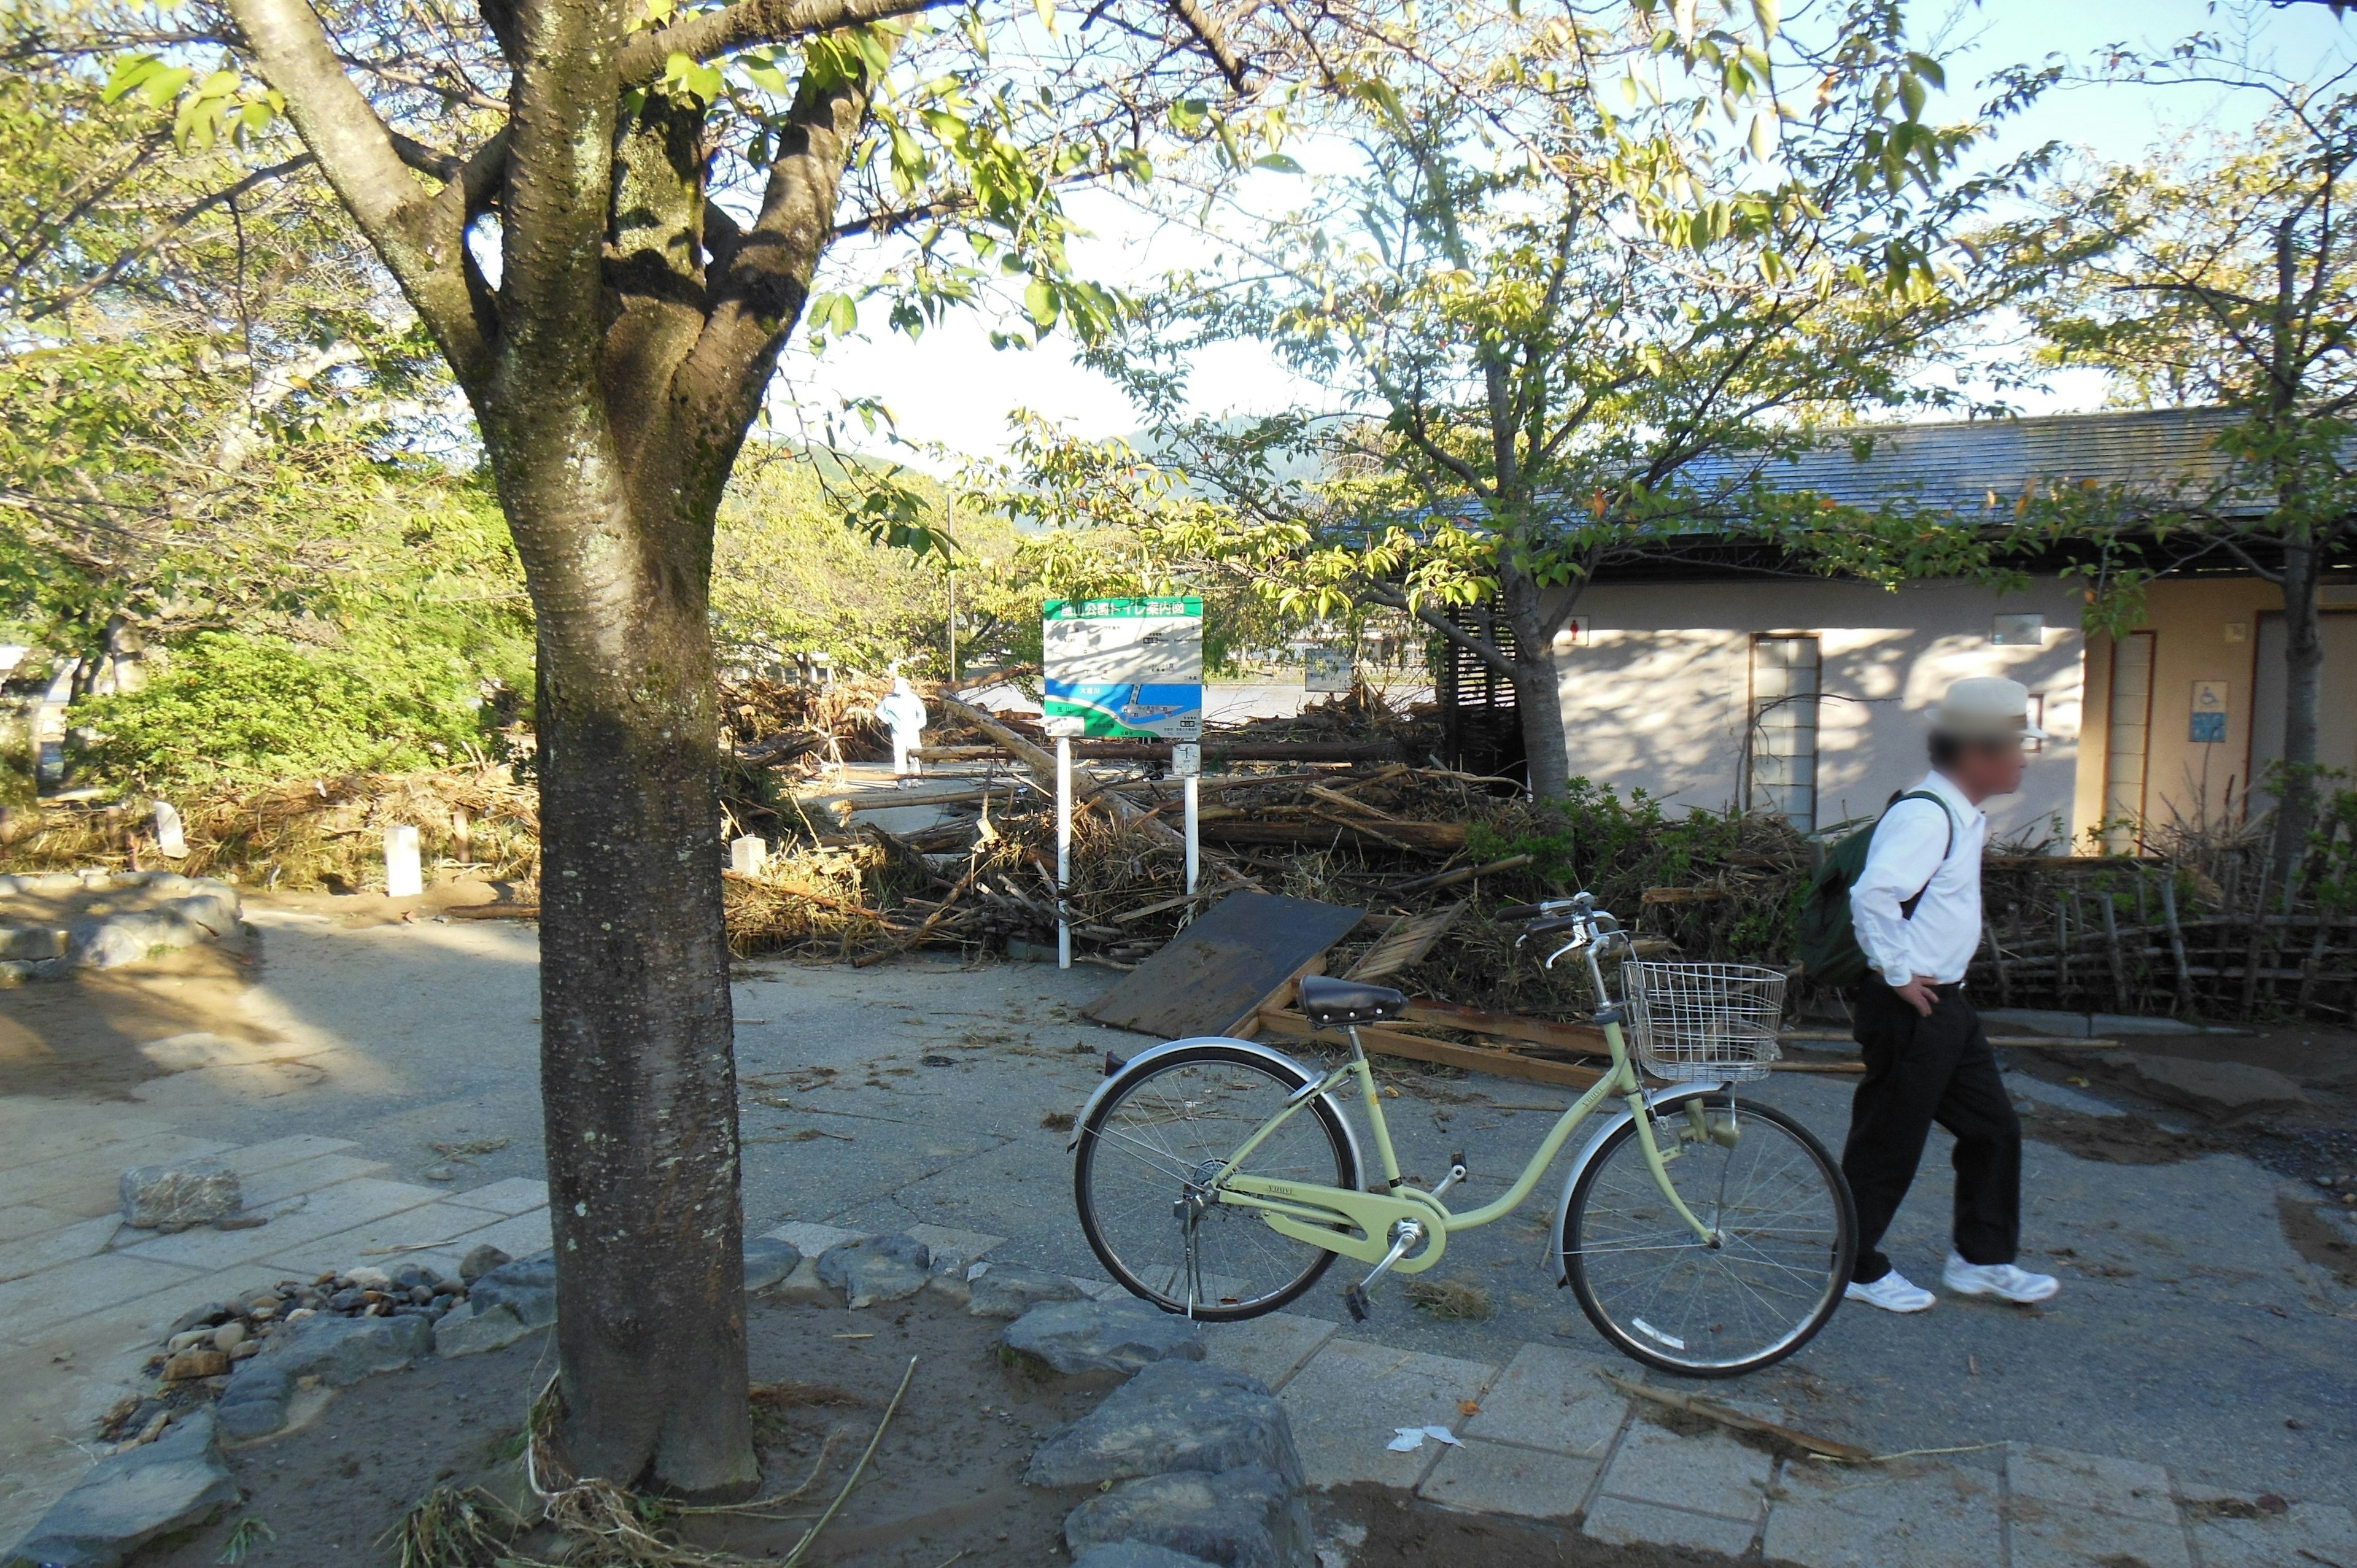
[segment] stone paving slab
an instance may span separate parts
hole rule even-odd
[[[1463,1428],[1464,1434],[1600,1459],[1620,1429],[1628,1413],[1628,1401],[1596,1377],[1598,1359],[1564,1348],[1532,1343],[1523,1346],[1481,1400],[1480,1412]]]
[[[1787,1461],[1782,1469],[1766,1524],[1762,1552],[1768,1562],[1808,1568],[1883,1568],[1900,1563],[1910,1568],[1987,1568],[2005,1560],[1998,1478],[1993,1473],[1944,1465],[1899,1469]]]
[[[2357,1522],[2348,1509],[2330,1504],[2295,1502],[2279,1513],[2253,1507],[2248,1516],[2236,1517],[2196,1508],[2190,1534],[2202,1568],[2276,1568],[2317,1563],[2357,1566]]]
[[[8,1136],[0,1137],[0,1173],[16,1170],[69,1154],[91,1150],[99,1146],[147,1138],[172,1133],[168,1124],[146,1119],[121,1116],[88,1108],[67,1106],[45,1100],[40,1101],[38,1116],[9,1117]]]
[[[2178,1520],[2168,1471],[2159,1466],[2027,1444],[2010,1444],[2006,1454],[2006,1480],[2014,1498],[2172,1524]]]
[[[442,1196],[434,1188],[360,1176],[293,1199],[270,1216],[268,1224],[253,1230],[224,1231],[199,1228],[121,1249],[122,1254],[214,1270],[283,1253],[303,1243],[364,1226],[390,1215],[434,1202]]]
[[[63,1211],[29,1205],[17,1205],[0,1208],[0,1243],[9,1243],[42,1235],[80,1222],[79,1217]]]
[[[548,1200],[547,1183],[540,1180],[511,1177],[468,1191],[450,1193],[447,1201],[506,1215],[512,1215],[546,1207]]]
[[[946,1259],[959,1265],[974,1262],[1008,1239],[1003,1236],[920,1222],[906,1227],[903,1233],[925,1245],[937,1266]]]
[[[2193,1568],[2186,1531],[2173,1518],[2166,1521],[2056,1506],[2016,1494],[2007,1503],[2011,1568]],[[2281,1568],[2295,1568],[2298,1559]]]
[[[266,1169],[242,1180],[242,1206],[250,1212],[275,1208],[290,1198],[361,1176],[379,1175],[387,1168],[384,1163],[338,1154],[328,1154]]]
[[[266,1245],[259,1256],[286,1273],[307,1278],[330,1268],[342,1270],[364,1263],[388,1269],[428,1251],[464,1251],[474,1243],[460,1244],[464,1238],[504,1222],[489,1211],[445,1202],[430,1202],[397,1211],[355,1227],[309,1238],[285,1238],[274,1249]]]
[[[1203,1329],[1209,1361],[1246,1372],[1273,1391],[1279,1391],[1302,1366],[1340,1330],[1339,1324],[1314,1317],[1280,1312],[1240,1322],[1205,1324]]]
[[[1282,1393],[1310,1486],[1333,1486],[1365,1480],[1411,1490],[1432,1466],[1440,1445],[1428,1440],[1417,1452],[1394,1453],[1385,1446],[1399,1427],[1436,1424],[1455,1428],[1466,1421],[1460,1406],[1480,1399],[1497,1372],[1489,1364],[1399,1349],[1363,1340],[1336,1338],[1329,1341],[1289,1381]]]
[[[1467,1438],[1461,1447],[1446,1450],[1418,1489],[1419,1495],[1434,1502],[1458,1509],[1537,1519],[1568,1519],[1578,1511],[1587,1498],[1602,1467],[1598,1460]]]
[[[0,1204],[27,1204],[64,1210],[87,1219],[113,1211],[119,1205],[121,1171],[129,1166],[200,1159],[217,1155],[233,1147],[229,1144],[166,1132],[91,1147],[86,1146],[0,1174]]]
[[[1755,1525],[1764,1509],[1775,1462],[1767,1455],[1716,1431],[1685,1437],[1642,1419],[1632,1423],[1614,1452],[1599,1486],[1603,1495],[1714,1515]]]
[[[764,1232],[766,1236],[792,1243],[805,1257],[815,1258],[832,1247],[856,1239],[866,1233],[847,1229],[806,1221],[789,1221]]]
[[[1757,1529],[1753,1524],[1615,1497],[1601,1497],[1592,1506],[1583,1525],[1583,1532],[1598,1540],[1620,1545],[1663,1544],[1738,1557],[1748,1551]]]
[[[172,1263],[113,1251],[81,1259],[0,1284],[0,1324],[12,1337],[24,1338],[55,1324],[108,1304],[133,1301],[189,1280],[201,1271]]]
[[[113,1213],[88,1219],[76,1219],[49,1231],[0,1246],[0,1282],[18,1279],[37,1272],[102,1252],[122,1227],[120,1217]]]
[[[540,1208],[498,1220],[483,1228],[450,1239],[447,1246],[402,1254],[393,1262],[415,1262],[448,1277],[456,1277],[465,1254],[483,1243],[494,1246],[516,1259],[553,1249],[553,1236],[547,1209]],[[320,1262],[315,1273],[329,1267],[345,1267],[342,1263]]]
[[[221,1156],[221,1163],[250,1180],[257,1175],[322,1157],[343,1155],[358,1146],[352,1140],[328,1138],[311,1134],[296,1134],[232,1149]]]

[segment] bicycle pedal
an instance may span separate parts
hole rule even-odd
[[[1369,1318],[1371,1312],[1371,1299],[1363,1285],[1354,1283],[1347,1288],[1344,1294],[1345,1305],[1354,1322],[1364,1322]]]

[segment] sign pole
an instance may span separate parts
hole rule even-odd
[[[1183,792],[1185,892],[1190,897],[1196,893],[1200,877],[1200,742],[1175,741],[1172,751],[1172,770],[1181,778]]]
[[[1072,746],[1069,736],[1059,736],[1056,741],[1058,941],[1059,969],[1068,970],[1072,966],[1071,932],[1069,918],[1068,897],[1071,871]]]

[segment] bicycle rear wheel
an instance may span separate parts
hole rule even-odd
[[[1313,1285],[1335,1257],[1324,1249],[1278,1234],[1250,1208],[1195,1199],[1236,1151],[1310,1079],[1305,1069],[1235,1046],[1203,1045],[1161,1056],[1108,1095],[1081,1128],[1075,1165],[1075,1197],[1083,1230],[1096,1256],[1122,1286],[1165,1310],[1211,1321],[1241,1320],[1278,1309]],[[1352,1145],[1333,1106],[1321,1096],[1299,1110],[1242,1164],[1241,1173],[1271,1179],[1356,1189],[1358,1175]]]
[[[1715,1093],[1702,1101],[1706,1117],[1722,1127],[1730,1116],[1738,1136],[1732,1147],[1710,1138],[1671,1144],[1687,1124],[1684,1106],[1668,1111],[1658,1124],[1656,1141],[1678,1151],[1664,1172],[1689,1209],[1715,1232],[1716,1244],[1706,1244],[1666,1199],[1646,1162],[1633,1120],[1613,1131],[1572,1190],[1562,1230],[1566,1273],[1584,1310],[1600,1332],[1631,1358],[1664,1370],[1701,1377],[1731,1377],[1770,1366],[1805,1346],[1837,1309],[1856,1256],[1856,1225],[1850,1194],[1832,1156],[1803,1125],[1772,1108]]]

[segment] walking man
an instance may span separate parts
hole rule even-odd
[[[2024,745],[2045,735],[2029,722],[2027,688],[2008,679],[1975,677],[1953,683],[1932,716],[1930,774],[1891,805],[1875,827],[1867,861],[1850,893],[1853,927],[1871,969],[1854,996],[1855,1032],[1866,1063],[1841,1163],[1857,1205],[1860,1251],[1846,1297],[1900,1314],[1925,1311],[1936,1298],[1901,1275],[1878,1248],[1914,1177],[1934,1121],[1955,1136],[1953,1244],[1942,1275],[1949,1291],[2028,1304],[2054,1295],[2058,1281],[2018,1268],[2021,1130],[1986,1037],[1961,984],[1983,930],[1980,878],[1986,824],[1982,801],[2018,789],[2025,766]]]

